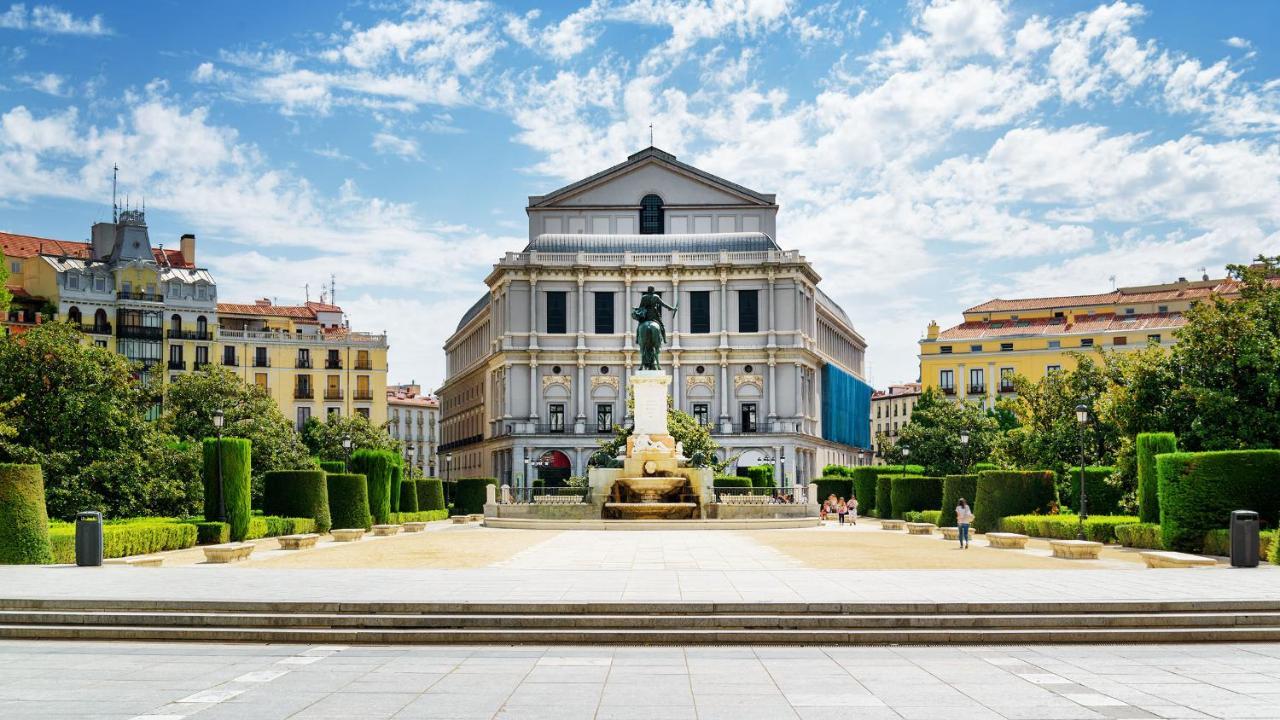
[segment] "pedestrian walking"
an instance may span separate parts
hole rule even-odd
[[[955,509],[958,527],[958,537],[961,549],[967,549],[969,542],[970,526],[975,516],[964,498],[960,498]]]

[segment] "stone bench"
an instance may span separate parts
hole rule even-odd
[[[958,541],[959,537],[959,527],[943,527],[939,529],[945,540],[954,541]]]
[[[335,529],[331,530],[331,534],[335,542],[351,542],[360,540],[364,537],[365,530],[361,528],[356,528],[352,529]]]
[[[996,532],[994,533],[986,533],[985,536],[990,547],[1002,549],[1024,549],[1029,538],[1024,534]]]
[[[109,559],[104,561],[105,564],[110,564],[123,565],[133,567],[162,567],[164,558],[161,556],[154,555],[150,556],[144,556],[127,558]]]
[[[906,522],[902,520],[885,519],[880,521],[881,530],[894,531],[903,531]]]
[[[476,522],[481,522],[485,519],[483,513],[477,513],[473,514],[469,514],[467,517],[469,521]]]
[[[1174,568],[1211,567],[1217,565],[1216,561],[1211,558],[1185,553],[1166,551],[1143,551],[1139,553],[1148,568]]]
[[[1104,546],[1103,543],[1093,541],[1071,540],[1050,540],[1049,543],[1054,557],[1066,559],[1098,559],[1100,553]]]
[[[311,534],[299,534],[280,536],[278,540],[281,549],[286,550],[296,550],[312,548],[317,544],[319,534],[309,533]]]
[[[453,524],[466,524],[469,520],[469,516],[463,515],[451,516],[451,520]]]
[[[253,543],[240,542],[207,546],[203,548],[206,562],[211,563],[228,563],[241,561],[247,559],[252,553],[255,547]]]
[[[400,530],[400,526],[396,524],[380,524],[372,526],[372,531],[375,536],[389,536],[397,534]]]
[[[933,530],[937,527],[934,523],[914,522],[908,522],[904,524],[908,534],[915,535],[932,535]]]
[[[407,522],[403,524],[404,531],[407,533],[414,533],[423,531],[428,523],[421,521],[415,521],[413,522]]]

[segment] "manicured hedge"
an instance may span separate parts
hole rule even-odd
[[[49,564],[53,558],[42,471],[39,465],[0,463],[0,564]]]
[[[372,520],[369,511],[367,478],[360,474],[331,473],[326,476],[332,527],[339,529],[371,528]]]
[[[811,481],[811,485],[815,486],[817,495],[817,502],[820,506],[832,495],[847,499],[852,493],[852,479],[845,477],[825,477]]]
[[[975,463],[972,467],[972,474],[975,475],[984,471],[992,471],[1000,469],[995,463],[985,462],[978,463]]]
[[[403,479],[403,464],[399,463],[392,465],[390,473],[390,500],[391,512],[401,512],[400,502]]]
[[[360,449],[353,453],[351,459],[352,473],[362,474],[366,477],[369,511],[375,524],[389,524],[392,510],[391,501],[391,483],[392,469],[398,464],[399,458],[394,452],[383,450]]]
[[[834,464],[827,464],[822,471],[822,476],[826,478],[852,477],[851,472],[852,469],[846,466]]]
[[[395,523],[418,522],[430,522],[448,519],[449,515],[447,510],[441,509],[440,510],[420,511],[409,513],[399,513],[395,515]]]
[[[1060,515],[1020,515],[1001,518],[998,525],[1000,531],[1024,534],[1036,537],[1055,539],[1075,539],[1079,530],[1079,520],[1077,515],[1058,514]],[[1134,516],[1099,516],[1089,516],[1084,522],[1085,535],[1088,540],[1105,543],[1117,543],[1117,528],[1126,525],[1138,524],[1138,518]]]
[[[1178,551],[1197,552],[1203,547],[1205,533],[1228,524],[1231,511],[1245,509],[1257,511],[1263,527],[1275,527],[1280,507],[1280,450],[1244,450],[1194,453],[1170,453],[1157,455],[1161,523],[1165,548]]]
[[[277,537],[285,535],[312,533],[317,529],[314,519],[310,518],[291,518],[275,516],[254,516],[250,522],[250,530],[247,539],[258,539],[266,537]]]
[[[1139,433],[1136,438],[1137,471],[1139,515],[1143,523],[1160,523],[1158,470],[1156,460],[1156,455],[1176,452],[1177,446],[1175,433]]]
[[[416,481],[418,498],[418,508],[419,512],[426,511],[446,510],[447,508],[444,497],[442,481],[438,478],[424,478]]]
[[[940,510],[942,498],[942,478],[910,475],[906,476],[892,475],[890,479],[891,483],[891,501],[893,517],[901,518],[908,511],[917,512],[927,510]]]
[[[1125,547],[1162,550],[1163,546],[1161,535],[1161,529],[1159,523],[1138,522],[1119,525],[1115,528],[1116,539]]]
[[[1024,470],[1018,471],[1000,470],[979,472],[974,499],[971,503],[975,516],[974,525],[979,532],[988,532],[998,527],[1000,518],[1022,514],[1047,513],[1055,500],[1054,472],[1045,470]]]
[[[225,493],[226,520],[230,526],[230,537],[232,541],[242,541],[248,536],[251,513],[251,441],[242,438],[225,437],[221,438],[204,438],[203,443],[203,456],[206,518],[218,518],[220,509],[218,500],[219,484],[219,470],[218,458],[221,454],[221,468],[222,488]]]
[[[746,475],[751,481],[753,488],[771,488],[776,487],[775,476],[775,470],[774,465],[762,464],[748,467],[745,471]]]
[[[869,511],[874,509],[875,503],[876,476],[881,468],[876,466],[858,466],[850,469],[848,474],[852,481],[852,493],[858,498],[860,509],[864,508]]]
[[[419,508],[418,499],[417,484],[413,479],[405,478],[402,482],[400,486],[399,513],[417,513]]]
[[[215,521],[207,521],[203,522],[197,522],[193,524],[197,531],[197,543],[201,545],[212,544],[220,544],[230,542],[230,527],[227,523]]]
[[[917,522],[930,523],[938,525],[941,515],[940,510],[926,510],[922,511],[907,511],[902,514],[902,519],[908,522]]]
[[[893,518],[892,497],[892,478],[895,476],[888,474],[879,474],[876,481],[875,502],[876,516],[879,518],[888,519]]]
[[[961,497],[967,500],[971,507],[975,501],[977,484],[977,475],[968,474],[966,475],[949,475],[943,478],[941,511],[939,523],[940,527],[954,527],[958,524],[955,510]]]
[[[1116,469],[1110,466],[1086,466],[1084,470],[1086,483],[1088,511],[1090,515],[1117,515],[1121,513],[1120,505],[1123,495],[1123,488],[1108,481]],[[1069,507],[1078,512],[1080,481],[1080,467],[1069,468],[1064,485],[1070,495],[1060,498],[1060,505]]]
[[[716,491],[722,494],[742,495],[749,494],[753,484],[751,478],[738,476],[716,476],[713,480]]]
[[[495,478],[462,478],[457,480],[454,507],[454,512],[459,515],[483,513],[483,508],[486,498],[485,488],[490,485],[496,488],[498,484]]]
[[[1271,534],[1271,541],[1268,556],[1270,562],[1276,565],[1280,565],[1280,528]]]
[[[103,557],[108,559],[155,553],[192,547],[197,544],[197,530],[196,525],[158,518],[140,518],[131,521],[105,523],[103,527]],[[61,523],[54,526],[50,532],[54,561],[60,563],[75,563],[75,525],[70,523]]]
[[[318,532],[328,532],[331,526],[326,478],[326,472],[318,470],[296,470],[292,471],[275,471],[264,473],[263,513],[283,517],[311,517]]]
[[[334,460],[320,460],[319,465],[321,470],[327,473],[337,473],[341,474],[346,472],[346,464],[344,461]]]
[[[1225,527],[1207,532],[1203,539],[1203,554],[1230,557],[1230,531]],[[1276,537],[1276,532],[1260,532],[1260,549],[1259,556],[1264,562],[1273,556],[1273,550]]]

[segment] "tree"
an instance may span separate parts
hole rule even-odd
[[[256,505],[261,499],[263,476],[269,471],[303,469],[312,465],[307,448],[269,395],[256,385],[244,382],[227,368],[207,366],[198,371],[181,375],[167,386],[163,411],[159,425],[160,429],[186,441],[196,442],[217,435],[212,420],[214,410],[222,409],[224,416],[223,435],[248,439],[251,445],[253,497]]]
[[[682,444],[685,456],[689,458],[689,465],[693,467],[710,467],[717,473],[721,472],[729,465],[729,460],[718,460],[716,455],[719,445],[715,442],[707,428],[701,424],[690,414],[668,407],[667,416],[668,432],[677,442]],[[619,467],[616,459],[623,451],[634,428],[615,424],[613,437],[606,441],[600,441],[600,448],[589,458],[589,466],[594,467]]]
[[[903,464],[901,446],[909,446],[910,454],[906,459],[925,468],[925,473],[931,475],[964,474],[973,463],[987,460],[998,438],[999,422],[975,403],[947,401],[932,388],[927,388],[923,393],[912,411],[911,419],[890,443],[882,436],[879,443],[887,462]],[[961,433],[967,433],[970,438],[967,446],[960,441]]]
[[[8,264],[2,250],[0,250],[0,314],[7,319],[8,314],[8,310],[12,300],[12,296],[6,285],[9,275]]]
[[[322,459],[339,460],[345,459],[346,453],[342,443],[344,438],[349,437],[352,442],[350,451],[354,452],[359,449],[374,450],[387,450],[400,453],[400,443],[387,432],[386,426],[374,426],[360,414],[342,417],[335,413],[327,416],[323,422],[315,418],[310,418],[303,426],[301,436],[303,442],[312,454]]]

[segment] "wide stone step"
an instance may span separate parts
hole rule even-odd
[[[438,629],[215,628],[205,627],[182,628],[129,625],[0,625],[0,638],[21,639],[126,640],[202,642],[425,644],[614,644],[644,645],[661,644],[701,645],[710,644],[983,644],[1088,643],[1095,644],[1160,642],[1164,643],[1280,641],[1280,627],[1148,628],[1082,628],[1065,631],[1060,628],[913,629],[909,628],[844,630],[704,629],[529,629],[510,628]]]

